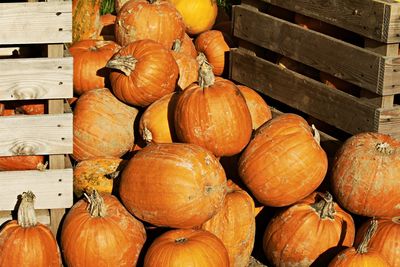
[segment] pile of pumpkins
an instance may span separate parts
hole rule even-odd
[[[262,230],[262,250],[270,266],[400,266],[400,142],[386,135],[374,133],[362,133],[351,137],[343,143],[328,171],[328,158],[320,143],[318,130],[299,115],[286,113],[272,118],[270,107],[255,90],[226,79],[228,55],[232,39],[227,32],[216,30],[217,4],[208,0],[139,0],[115,0],[116,16],[99,17],[99,1],[74,0],[74,41],[68,49],[74,59],[74,91],[76,98],[71,101],[74,117],[74,193],[77,199],[60,226],[59,244],[47,227],[37,222],[34,209],[34,192],[23,192],[17,220],[8,223],[0,230],[0,266],[60,266],[62,258],[66,266],[234,266],[242,267],[249,266],[256,238],[256,216],[263,215],[262,209],[275,208],[279,211],[263,221],[269,221]],[[112,41],[102,36],[103,25],[113,25]],[[362,225],[356,228],[353,216],[365,216]],[[333,193],[323,192],[319,188],[328,188]]]

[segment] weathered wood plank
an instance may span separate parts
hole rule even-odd
[[[0,60],[0,99],[3,100],[40,99],[68,98],[72,97],[73,62],[72,58],[31,58],[27,59],[6,59]]]
[[[72,41],[72,1],[62,1],[60,2],[48,2],[26,3],[2,3],[0,10],[0,24],[2,28],[0,32],[0,44],[57,43],[66,43]]]
[[[379,125],[378,132],[389,134],[396,138],[400,139],[400,106],[397,105],[392,108],[386,108],[378,109]]]
[[[39,155],[58,154],[68,154],[72,153],[72,139],[73,133],[72,126],[72,114],[59,114],[55,115],[47,114],[45,115],[9,116],[0,118],[0,156],[23,155],[30,155],[35,154]]]

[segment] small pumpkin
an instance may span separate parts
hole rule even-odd
[[[198,54],[198,53],[193,42],[192,38],[185,33],[182,41],[178,40],[175,41],[173,46],[173,50],[179,53],[182,53],[190,56],[195,59],[197,58]]]
[[[27,170],[35,170],[40,169],[40,168],[44,163],[45,159],[43,155],[23,155],[19,156],[1,156],[0,159],[0,171],[6,171]]]
[[[179,78],[177,83],[178,87],[182,90],[186,89],[189,85],[197,81],[198,81],[199,64],[197,60],[191,56],[185,53],[181,52],[179,52],[179,46],[173,48],[172,54],[178,66],[179,70]]]
[[[154,240],[146,253],[144,261],[144,267],[175,266],[196,266],[219,267],[229,267],[229,259],[227,251],[222,242],[216,236],[209,232],[203,230],[185,229],[176,229],[164,233]]]

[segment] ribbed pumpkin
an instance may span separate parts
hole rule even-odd
[[[167,49],[171,49],[174,41],[178,39],[182,41],[185,31],[185,26],[182,17],[173,5],[167,1],[161,0],[136,0],[125,3],[118,13],[117,16],[115,26],[115,36],[117,43],[123,46],[138,40],[150,39],[163,45]]]
[[[134,121],[138,112],[135,108],[126,105],[113,96],[111,92],[105,88],[100,89],[93,89],[81,95],[76,104],[74,111],[73,126],[74,136],[73,141],[74,145],[73,150],[73,157],[78,161],[98,157],[110,156],[111,157],[120,157],[130,150],[133,146],[134,142]]]
[[[209,66],[206,62],[200,66],[199,83],[194,83],[179,94],[175,112],[175,130],[178,138],[181,142],[197,144],[211,151],[216,157],[225,156],[230,156],[241,152],[250,140],[252,128],[251,121],[251,116],[245,100],[237,87],[230,81],[219,77],[215,78]]]
[[[120,100],[131,105],[140,106],[147,106],[162,97],[174,91],[179,71],[178,67],[171,52],[155,41],[149,40],[141,40],[131,43],[124,47],[117,53],[113,57],[107,64],[107,67],[112,68],[110,76],[111,85],[114,93]]]
[[[109,194],[101,195],[94,191],[86,199],[82,199],[77,202],[66,215],[61,231],[61,244],[63,255],[67,265],[71,267],[86,266],[84,267],[113,266],[135,266],[142,248],[146,239],[146,233],[143,224],[131,215],[115,197]]]
[[[387,267],[392,266],[387,263],[385,258],[377,251],[370,249],[369,244],[371,239],[375,233],[377,228],[377,220],[372,220],[370,226],[365,234],[361,243],[357,247],[357,249],[353,247],[348,248],[338,254],[330,263],[327,267],[357,267],[361,266],[366,267]]]
[[[271,119],[272,117],[271,109],[270,108],[261,96],[254,90],[246,86],[241,85],[237,85],[238,88],[244,97],[245,99],[251,115],[252,123],[252,127],[254,131],[267,121]]]
[[[392,217],[400,215],[400,181],[399,177],[400,173],[400,142],[388,135],[376,133],[360,133],[349,138],[342,146],[335,157],[332,170],[331,181],[333,192],[342,206],[351,212],[360,215],[372,217]]]
[[[329,193],[324,194],[313,194],[286,209],[275,216],[266,227],[263,239],[263,246],[264,252],[268,260],[275,266],[281,267],[286,266],[296,266],[303,267],[312,265],[315,266],[326,266],[339,251],[345,247],[349,247],[353,245],[355,233],[355,227],[352,217],[333,202],[332,197]]]
[[[112,41],[83,40],[72,44],[69,51],[73,57],[74,67],[73,80],[74,94],[80,95],[86,91],[97,88],[104,88],[109,75],[109,71],[106,67],[108,60],[120,49],[119,45]]]
[[[86,192],[95,189],[100,193],[112,193],[114,182],[114,180],[118,175],[122,169],[123,165],[122,163],[122,159],[113,157],[103,157],[85,160],[80,162],[74,167],[73,176],[73,190],[75,195],[79,198]]]
[[[189,55],[195,59],[198,55],[198,53],[193,42],[192,38],[190,37],[185,33],[184,37],[182,41],[178,40],[175,41],[173,47],[173,49],[177,52]]]
[[[171,230],[163,234],[156,239],[153,242],[146,253],[144,261],[144,267],[177,266],[229,267],[229,260],[227,251],[222,242],[216,236],[209,232],[201,230],[185,229],[178,229],[176,230]]]
[[[21,202],[18,209],[18,215],[17,220],[8,221],[1,229],[0,234],[0,266],[4,267],[21,266],[36,266],[57,267],[61,266],[61,258],[56,239],[49,228],[45,225],[38,222],[36,216],[34,208],[34,194],[30,191],[22,193]]]
[[[215,0],[170,0],[181,14],[183,18],[184,22],[186,26],[186,32],[192,35],[195,35],[205,31],[211,29],[215,22],[217,16],[218,10],[217,4]]]
[[[256,132],[254,137],[241,155],[239,162],[239,173],[240,177],[256,198],[261,203],[268,206],[279,207],[290,205],[312,193],[322,182],[327,171],[327,156],[323,149],[319,146],[319,138],[318,131],[314,128],[314,137],[311,128],[303,118],[297,115],[286,113],[270,120],[259,128]]]
[[[222,207],[226,191],[226,178],[222,167],[216,158],[208,151],[196,145],[179,143],[170,144],[152,144],[137,152],[124,169],[122,174],[119,193],[123,203],[131,213],[140,219],[157,226],[166,226],[176,228],[190,228],[200,225],[217,213]]]
[[[44,156],[42,155],[26,155],[28,156],[22,155],[24,156],[4,156],[0,157],[0,171],[4,171],[25,170],[34,170],[39,169],[42,164],[44,164]]]
[[[206,57],[208,62],[210,63],[213,68],[212,69],[215,75],[220,76],[224,71],[227,65],[225,64],[228,57],[227,53],[231,50],[230,49],[224,38],[222,32],[215,30],[209,30],[202,33],[196,37],[195,41],[195,45],[196,49],[199,53],[203,53]]]
[[[178,66],[179,70],[179,78],[177,84],[179,88],[183,90],[185,89],[191,84],[198,81],[199,69],[199,64],[197,60],[191,56],[185,53],[181,52],[179,52],[179,45],[178,47],[174,47],[172,54]]]
[[[139,122],[139,132],[142,138],[148,143],[154,142],[155,143],[171,143],[176,140],[175,132],[174,127],[174,112],[177,98],[177,94],[175,92],[165,96],[154,102],[149,106],[146,109],[142,115]]]
[[[377,218],[377,228],[376,233],[372,237],[369,243],[369,248],[379,252],[383,255],[389,264],[393,267],[400,267],[400,242],[399,244],[400,236],[400,215],[399,217],[387,218]],[[371,223],[371,219],[364,223],[358,228],[355,241],[355,245],[358,246],[362,241],[364,236],[368,230],[368,228]]]
[[[201,229],[209,231],[218,237],[222,241],[228,252],[230,264],[231,267],[238,267],[247,266],[253,249],[255,236],[255,225],[254,202],[250,195],[235,184],[230,180],[228,180],[227,187],[227,194],[225,198],[223,208],[215,215],[201,226]]]

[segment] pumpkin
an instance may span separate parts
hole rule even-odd
[[[86,195],[86,199],[82,199],[75,203],[71,209],[67,214],[61,229],[61,245],[66,264],[71,267],[78,266],[92,267],[97,266],[135,266],[142,248],[146,239],[146,234],[145,229],[142,223],[131,215],[123,206],[116,197],[109,194],[100,194],[94,189],[90,195]]]
[[[57,267],[61,266],[61,257],[57,242],[49,227],[38,222],[36,216],[34,208],[34,203],[35,195],[30,191],[22,193],[21,202],[18,208],[18,215],[17,220],[8,221],[1,229],[0,234],[0,266],[42,266]]]
[[[126,105],[113,96],[111,92],[106,88],[89,90],[79,97],[74,110],[73,123],[73,156],[75,160],[79,161],[97,157],[103,157],[107,156],[114,157],[120,157],[130,150],[133,146],[134,142],[134,121],[138,112],[135,108]]]
[[[179,45],[178,47],[173,49],[172,54],[178,66],[179,70],[179,78],[177,84],[179,88],[183,90],[189,86],[191,84],[197,81],[198,81],[199,64],[196,59],[185,53],[179,52]]]
[[[113,91],[117,98],[126,103],[132,105],[144,107],[149,105],[163,96],[168,94],[174,91],[179,71],[178,67],[172,54],[169,50],[165,49],[161,44],[151,40],[140,40],[132,43],[124,47],[117,53],[113,57],[107,64],[107,67],[111,68],[110,79]]]
[[[35,170],[40,169],[40,168],[44,163],[44,156],[42,155],[23,155],[19,156],[1,156],[0,159],[0,171],[5,171],[26,170]]]
[[[222,242],[216,236],[209,232],[201,230],[187,229],[176,229],[164,233],[153,241],[146,253],[144,261],[144,267],[175,266],[196,266],[219,267],[229,267],[229,260],[227,251]]]
[[[192,38],[191,38],[185,33],[182,41],[178,40],[175,41],[173,45],[173,50],[176,52],[185,54],[190,56],[195,59],[197,58],[198,54],[198,53],[193,42]]]
[[[115,0],[115,9],[116,13],[120,13],[119,12],[122,7],[126,2],[131,1],[129,0]]]
[[[202,33],[196,37],[195,42],[195,46],[197,51],[204,54],[208,62],[211,64],[214,74],[218,76],[222,75],[227,65],[226,62],[228,58],[227,54],[230,50],[230,49],[221,31],[215,30],[209,30]]]
[[[255,130],[260,127],[264,123],[272,118],[272,113],[270,108],[261,96],[254,90],[246,86],[242,85],[237,85],[238,88],[244,97],[245,99],[251,115],[252,122],[252,126],[253,130]]]
[[[265,230],[263,238],[263,246],[264,252],[268,260],[275,266],[315,266],[326,266],[338,252],[344,247],[349,247],[353,245],[355,230],[354,222],[351,216],[340,208],[333,200],[329,193],[323,194],[315,193],[300,201],[277,214],[273,218],[268,224]]]
[[[332,88],[338,89],[342,91],[352,95],[357,96],[359,95],[359,92],[358,87],[344,80],[339,79],[334,76],[324,72],[320,72],[320,79],[323,83]]]
[[[255,236],[255,225],[254,202],[250,195],[235,184],[230,180],[227,181],[227,194],[225,198],[223,208],[215,215],[212,218],[201,225],[201,229],[211,232],[220,239],[228,251],[230,266],[235,267],[247,266],[253,249]]]
[[[146,109],[140,118],[139,125],[139,132],[142,138],[148,143],[154,142],[155,143],[172,143],[175,139],[176,141],[173,118],[177,98],[177,94],[173,92],[165,96],[154,102],[149,106]]]
[[[215,0],[170,0],[182,16],[184,22],[186,26],[186,32],[191,35],[196,35],[211,29],[215,22],[217,16],[218,10],[217,4]]]
[[[242,180],[259,202],[268,206],[277,207],[288,206],[305,197],[314,191],[322,182],[327,172],[328,163],[326,154],[319,144],[319,136],[318,131],[314,128],[314,137],[312,129],[302,117],[294,114],[286,113],[272,119],[261,126],[255,133],[254,137],[243,152],[239,160],[239,174]]]
[[[69,51],[73,57],[73,85],[75,94],[80,95],[89,90],[97,88],[104,88],[106,85],[106,79],[109,75],[109,70],[105,67],[109,59],[120,49],[119,45],[112,41],[83,40],[72,44]]]
[[[377,228],[377,220],[372,220],[367,232],[364,236],[362,242],[358,245],[357,250],[353,247],[348,248],[341,252],[329,263],[328,267],[343,267],[360,266],[383,267],[388,267],[390,266],[382,255],[378,252],[373,250],[369,248],[369,243],[371,239],[375,233]]]
[[[222,207],[226,191],[226,178],[222,167],[214,156],[208,151],[196,145],[179,143],[170,144],[152,144],[137,152],[134,157],[130,159],[122,174],[119,190],[121,199],[127,209],[138,218],[157,226],[164,226],[176,228],[190,228],[200,225],[217,213]]]
[[[331,176],[331,184],[333,192],[340,204],[345,208],[354,214],[372,217],[392,217],[400,215],[400,179],[397,177],[400,172],[400,142],[388,135],[376,133],[361,133],[353,136],[346,140],[335,156]]]
[[[249,141],[251,136],[252,127],[251,122],[251,116],[245,100],[236,85],[230,81],[219,77],[215,78],[209,65],[204,62],[200,67],[199,82],[191,85],[179,94],[175,110],[174,120],[176,133],[179,141],[187,143],[191,143],[199,145],[209,150],[217,157],[234,155],[242,151]]]
[[[15,101],[0,103],[0,116],[22,115],[39,115],[44,114],[47,107],[47,101],[45,100],[19,100]]]
[[[390,266],[395,267],[400,267],[400,246],[399,242],[400,238],[400,216],[396,217],[390,218],[377,218],[377,229],[375,234],[371,238],[369,245],[370,249],[378,252],[385,257]],[[359,246],[363,240],[363,236],[367,233],[369,225],[371,224],[372,218],[362,224],[358,229],[356,234],[355,245]]]
[[[125,46],[135,41],[149,39],[162,44],[167,50],[171,49],[174,42],[176,39],[182,40],[185,32],[185,26],[182,17],[173,5],[167,1],[159,0],[136,0],[125,3],[118,13],[117,16],[115,26],[115,36],[116,40],[120,45]]]

